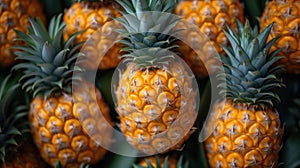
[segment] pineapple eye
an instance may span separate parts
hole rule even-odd
[[[137,144],[137,149],[142,152],[145,153],[155,153],[155,152],[154,148],[150,145],[143,144],[139,144],[138,146]]]
[[[166,130],[166,126],[158,122],[150,122],[147,129],[148,129],[148,130],[151,135],[155,135],[163,132]]]
[[[220,153],[226,153],[228,150],[229,152],[232,147],[232,143],[229,137],[225,136],[220,138],[219,138],[217,142],[218,146],[218,149]]]
[[[178,115],[178,112],[174,110],[168,110],[170,111],[165,111],[163,114],[163,118],[162,116],[163,122],[167,125],[171,125],[176,119]]]
[[[215,128],[213,132],[213,135],[216,137],[223,135],[220,133],[223,133],[224,129],[224,123],[223,122],[219,120],[219,122],[218,120]]]
[[[242,156],[238,153],[236,152],[234,152],[230,154],[227,156],[227,162],[228,162],[230,167],[235,168],[242,167],[244,164],[244,160]]]
[[[132,110],[133,109],[140,109],[142,106],[143,105],[141,100],[140,99],[137,95],[131,94],[129,98],[128,97],[128,102]]]
[[[132,115],[133,121],[134,121],[137,128],[143,128],[146,124],[147,126],[147,120],[148,122],[147,117],[142,114],[138,113],[133,113]]]
[[[171,143],[168,139],[164,138],[157,138],[153,140],[152,145],[156,150],[160,153],[164,152],[171,144]]]
[[[85,104],[81,103],[75,103],[73,107],[73,115],[77,118],[79,118],[83,120],[89,117],[88,110],[88,108]],[[79,100],[78,102],[80,102]]]
[[[2,15],[1,16],[0,21],[1,25],[3,25],[9,28],[14,27],[17,23],[17,18],[16,14],[13,13],[8,11],[4,11]]]
[[[259,147],[262,149],[268,150],[272,148],[269,148],[273,146],[272,139],[268,136],[264,137],[260,142]]]
[[[54,116],[51,116],[46,124],[46,128],[50,130],[51,133],[57,133],[62,132],[63,127],[64,125],[63,121],[59,119]]]
[[[246,151],[244,150],[251,148],[253,146],[253,142],[249,136],[247,135],[242,135],[238,137],[234,140],[234,148],[238,151],[242,153]]]
[[[38,135],[40,140],[43,142],[47,143],[50,142],[51,137],[51,133],[44,127],[41,127],[38,131]]]
[[[39,125],[44,125],[47,121],[49,119],[49,115],[46,111],[42,109],[42,110],[39,111],[39,113],[33,116],[34,118],[36,115],[36,118],[38,122]]]
[[[76,153],[70,149],[65,149],[61,150],[58,154],[59,158],[63,159],[61,160],[62,164],[65,164],[74,162],[76,159]]]
[[[263,157],[260,153],[260,152],[256,150],[252,150],[248,152],[245,155],[245,161],[247,162],[246,164],[250,166],[257,166],[263,161]]]
[[[49,144],[45,144],[43,148],[43,151],[50,157],[55,157],[56,153],[57,152],[55,147],[53,145]]]
[[[60,119],[64,121],[65,121],[71,117],[72,116],[72,112],[70,108],[71,107],[65,104],[59,104],[55,111],[55,115]]]
[[[88,24],[89,22],[89,27],[94,29],[98,29],[96,28],[100,27],[101,21],[102,23],[101,17],[98,16],[97,13],[93,13],[89,15],[87,19]]]
[[[56,148],[58,150],[64,149],[69,147],[70,144],[69,143],[70,140],[68,136],[64,134],[60,133],[59,134],[55,134],[52,138],[51,142]]]
[[[146,116],[147,116],[151,119],[149,120],[155,120],[159,118],[162,113],[162,111],[158,106],[154,105],[146,105],[143,110]]]
[[[242,133],[243,128],[241,124],[238,122],[234,120],[226,124],[226,133],[229,137],[233,137],[233,138],[240,134],[241,133]]]
[[[82,130],[81,125],[79,121],[75,119],[70,119],[65,122],[64,131],[66,134],[72,137],[77,135],[81,133]]]
[[[175,98],[171,93],[167,92],[161,92],[163,93],[159,94],[157,100],[160,107],[160,108],[164,109],[168,109],[174,102]]]
[[[150,134],[145,131],[141,129],[137,129],[134,133],[134,137],[137,139],[138,143],[142,143],[141,144],[149,142],[150,138]]]
[[[87,149],[88,145],[88,138],[84,136],[80,135],[76,136],[72,139],[71,145],[72,147],[75,151],[83,151]]]
[[[215,138],[211,137],[210,136],[207,140],[207,143],[205,144],[206,148],[206,150],[210,152],[210,153],[214,153],[218,150],[218,146],[219,146],[216,141]]]
[[[127,119],[126,118],[124,125],[125,123],[125,127],[126,131],[131,132],[135,130],[136,128],[136,124],[134,123],[135,122]]]
[[[90,163],[93,159],[95,154],[91,151],[86,151],[81,153],[80,153],[78,157],[78,160],[82,163]]]
[[[212,165],[216,165],[216,168],[221,168],[229,166],[228,165],[226,158],[224,158],[224,156],[220,154],[219,154],[215,155],[215,156],[212,161],[211,160]]]
[[[96,126],[96,121],[94,119],[90,118],[88,119],[87,119],[82,122],[82,127],[84,128],[84,132],[85,130],[89,135],[93,135],[98,132],[97,131],[97,130],[95,126]]]

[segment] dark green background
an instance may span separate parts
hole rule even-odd
[[[277,107],[285,127],[285,133],[283,139],[283,147],[280,158],[281,167],[293,168],[300,165],[300,135],[299,126],[300,114],[299,109],[292,112],[287,111],[293,104],[291,100],[299,95],[300,77],[295,75],[284,75],[283,77],[286,88],[282,89],[279,91],[282,101]],[[179,154],[183,153],[185,160],[190,162],[191,167],[205,168],[208,167],[205,156],[202,144],[197,142],[199,130],[197,130],[186,143],[186,145],[182,152],[176,151],[171,153]],[[108,153],[103,160],[91,167],[112,168],[127,168],[132,167],[132,164],[138,159],[128,157],[120,156],[113,153]],[[252,25],[259,25],[258,18],[261,16],[265,6],[265,0],[243,0],[245,8],[245,17],[249,19]],[[198,82],[200,88],[201,98],[200,106],[201,110],[196,124],[200,126],[205,118],[205,114],[209,106],[210,98],[210,84],[209,79],[199,79]],[[72,4],[71,0],[41,0],[47,20],[48,22],[51,17],[64,11]],[[96,83],[111,107],[112,110],[114,107],[111,96],[110,89],[110,83],[113,70],[103,71],[98,73]],[[2,71],[0,78],[1,79],[3,75],[8,73],[10,71]],[[112,117],[117,120],[115,111],[112,112]]]

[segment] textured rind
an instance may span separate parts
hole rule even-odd
[[[28,18],[29,16],[34,17],[39,17],[45,24],[45,18],[43,12],[42,7],[37,0],[5,0],[1,1],[0,8],[0,64],[0,68],[5,68],[10,66],[15,63],[15,59],[14,50],[11,49],[12,46],[23,44],[19,41],[16,41],[17,36],[14,30],[19,30],[27,33],[27,27],[30,26]]]
[[[116,67],[119,63],[121,59],[120,51],[121,47],[119,43],[116,42],[118,38],[118,34],[115,30],[121,28],[120,24],[112,19],[114,17],[116,18],[120,16],[118,12],[112,5],[112,3],[103,4],[95,2],[76,2],[67,10],[64,16],[64,22],[66,23],[66,27],[64,33],[64,39],[68,39],[73,33],[80,31],[85,31],[75,38],[74,42],[76,43],[88,41],[88,43],[83,48],[83,52],[87,55],[89,59],[84,66],[89,69],[96,69],[98,68],[103,70],[112,68]],[[98,61],[100,64],[96,64]]]
[[[81,88],[71,95],[65,93],[55,96],[54,94],[45,100],[42,96],[34,99],[31,104],[29,121],[30,120],[31,131],[34,139],[40,151],[42,156],[53,167],[58,160],[66,167],[79,167],[81,163],[93,164],[100,160],[105,154],[107,151],[98,144],[100,143],[107,146],[110,144],[112,131],[109,126],[104,121],[111,123],[109,115],[109,109],[101,96],[101,93],[96,89],[94,93],[91,89],[91,83]],[[104,115],[105,119],[99,116],[100,112]],[[99,136],[103,137],[99,143]],[[98,135],[100,132],[105,134]]]
[[[175,13],[180,16],[188,22],[195,25],[199,27],[200,31],[205,34],[210,42],[208,45],[214,46],[217,52],[221,54],[225,54],[220,45],[227,45],[228,41],[225,35],[222,30],[226,24],[232,28],[236,29],[235,18],[240,19],[238,20],[243,21],[243,8],[238,0],[211,0],[207,1],[191,0],[182,0],[177,6]],[[204,77],[208,76],[208,73],[204,64],[208,67],[210,72],[215,72],[215,69],[210,67],[219,63],[216,60],[205,53],[203,54],[204,49],[199,46],[198,50],[194,50],[190,48],[187,44],[180,42],[180,46],[184,46],[179,48],[181,54],[183,58],[191,68],[197,76]],[[194,43],[195,32],[191,31],[186,31],[183,35],[190,44]],[[184,28],[184,25],[179,25],[179,28]]]
[[[260,24],[262,29],[266,27],[274,21],[274,25],[268,40],[270,40],[277,36],[282,36],[275,44],[271,49],[271,52],[277,49],[282,48],[284,49],[278,54],[284,56],[284,59],[281,59],[281,63],[285,65],[287,70],[289,73],[300,74],[300,44],[299,40],[300,36],[300,2],[297,0],[291,0],[287,1],[279,0],[275,0],[267,3],[263,14],[261,18]]]
[[[256,106],[238,105],[228,101],[224,105],[218,104],[214,107],[213,116],[219,116],[214,124],[210,122],[209,129],[213,129],[213,132],[205,142],[205,147],[209,163],[211,167],[220,167],[224,168],[231,167],[276,167],[278,159],[278,153],[281,147],[281,139],[283,131],[279,117],[278,112],[271,108],[261,109]],[[216,127],[213,126],[216,124]]]
[[[184,129],[191,128],[193,119],[196,113],[194,108],[196,93],[192,91],[192,85],[190,77],[180,64],[174,63],[170,64],[171,68],[167,69],[160,68],[136,69],[134,64],[129,64],[125,71],[122,73],[116,93],[117,99],[117,106],[116,108],[120,116],[120,128],[125,135],[127,140],[133,147],[142,152],[147,154],[164,153],[170,150],[179,149],[192,132],[190,131],[184,135]]]

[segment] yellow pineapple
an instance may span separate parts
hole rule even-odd
[[[73,78],[72,75],[82,69],[75,64],[76,59],[82,54],[76,53],[79,46],[74,47],[69,45],[77,34],[73,35],[64,44],[62,35],[64,24],[60,23],[62,15],[52,19],[49,26],[49,34],[39,19],[30,19],[32,27],[29,34],[17,31],[21,38],[28,46],[16,46],[24,50],[16,53],[18,59],[23,61],[14,66],[14,69],[20,69],[23,74],[21,78],[25,90],[33,94],[33,99],[30,105],[30,110],[29,117],[31,132],[42,157],[53,167],[58,160],[65,167],[79,167],[81,163],[91,164],[95,163],[105,156],[106,150],[99,145],[110,145],[111,130],[105,119],[110,123],[109,114],[109,109],[101,96],[101,93],[97,90],[93,84],[83,79]],[[105,137],[100,142],[97,136]],[[79,85],[80,89],[71,89]],[[102,113],[104,117],[98,116]]]
[[[22,31],[26,31],[26,29],[29,25],[28,16],[39,17],[45,22],[45,19],[43,13],[42,8],[38,1],[39,0],[2,0],[0,4],[0,61],[0,68],[7,68],[15,63],[15,56],[13,52],[9,47],[20,44],[20,42],[16,41],[17,36],[14,30],[15,29]]]
[[[259,34],[256,30],[252,30],[247,20],[244,28],[238,21],[238,25],[239,35],[234,34],[234,30],[230,29],[225,32],[232,46],[230,47],[223,47],[228,56],[223,58],[225,73],[217,75],[221,81],[221,94],[225,94],[226,100],[222,103],[218,103],[214,108],[210,119],[206,128],[208,134],[210,129],[212,133],[205,142],[206,151],[208,160],[211,167],[225,168],[234,167],[276,167],[278,160],[278,155],[281,145],[281,137],[283,132],[280,121],[279,115],[273,105],[280,100],[274,89],[283,86],[282,81],[275,76],[284,71],[282,65],[273,65],[282,57],[276,56],[276,51],[268,55],[270,49],[278,37],[267,43],[267,39],[273,25],[270,25]]]
[[[299,40],[300,36],[300,0],[274,0],[268,2],[266,6],[260,22],[261,29],[264,29],[268,24],[275,23],[269,37],[269,40],[277,36],[281,36],[281,38],[275,43],[271,49],[272,52],[277,49],[282,48],[281,52],[278,54],[285,56],[280,62],[287,66],[285,67],[289,73],[300,74],[300,44]]]
[[[25,167],[36,168],[44,167],[45,164],[36,149],[24,138],[27,133],[28,135],[28,122],[26,117],[28,113],[26,112],[27,108],[18,100],[14,99],[16,95],[22,95],[20,91],[20,86],[16,82],[17,80],[10,75],[1,81],[0,92],[0,168],[21,168]]]
[[[174,41],[171,37],[176,31],[174,28],[179,19],[165,13],[171,12],[176,3],[175,1],[159,0],[150,1],[142,0],[132,0],[128,2],[119,0],[118,3],[125,9],[124,14],[129,14],[119,20],[125,28],[130,26],[130,28],[122,30],[123,43],[128,46],[122,49],[128,53],[124,55],[124,61],[118,67],[119,72],[118,79],[114,96],[117,110],[120,118],[120,128],[125,135],[127,140],[134,148],[143,153],[150,154],[161,153],[180,148],[181,146],[191,133],[191,129],[195,120],[196,113],[197,89],[192,73],[179,57],[175,57],[169,49],[174,48]],[[145,13],[136,12],[141,10]],[[166,12],[163,14],[156,12]],[[156,30],[155,33],[150,31]],[[144,11],[152,11],[150,13]]]
[[[66,27],[64,33],[64,38],[67,39],[73,34],[79,31],[84,31],[82,34],[78,35],[74,41],[77,43],[82,42],[89,41],[89,47],[85,47],[85,53],[88,53],[89,63],[85,66],[91,69],[97,69],[97,64],[95,63],[101,59],[101,61],[98,68],[103,70],[112,68],[116,67],[119,63],[121,58],[120,55],[120,44],[115,42],[116,38],[117,40],[118,33],[113,30],[121,28],[119,23],[112,20],[113,17],[118,17],[120,15],[113,5],[113,1],[107,0],[98,0],[94,1],[88,0],[83,0],[73,4],[66,12],[64,16],[64,22],[66,23]]]
[[[225,35],[222,30],[226,24],[232,27],[236,28],[235,19],[236,18],[243,22],[243,9],[241,3],[237,0],[181,0],[178,4],[175,10],[175,14],[179,15],[188,22],[198,27],[202,33],[206,35],[209,40],[211,41],[209,45],[213,45],[216,49],[219,54],[224,54],[224,52],[219,44],[227,45],[228,41]],[[179,49],[182,54],[183,58],[191,68],[197,76],[204,77],[208,75],[208,71],[215,72],[215,65],[220,64],[214,58],[214,56],[208,55],[201,52],[207,48],[207,45],[200,46],[194,50],[182,42],[180,42],[180,46],[184,46]],[[183,35],[190,44],[196,43],[195,45],[200,45],[194,41],[195,32],[191,31],[186,31]],[[180,28],[185,27],[185,25],[180,25]],[[206,66],[205,68],[204,63]]]

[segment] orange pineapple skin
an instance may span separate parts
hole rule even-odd
[[[300,40],[299,42],[300,36],[300,4],[299,0],[285,0],[287,1],[279,0],[275,0],[268,2],[266,6],[260,21],[262,31],[269,24],[274,23],[270,36],[269,35],[268,40],[270,40],[280,35],[280,39],[276,41],[272,47],[270,52],[280,48],[284,49],[278,54],[285,57],[280,60],[282,64],[286,65],[287,72],[289,73],[300,74]]]
[[[271,109],[272,108],[261,109],[255,106],[239,105],[233,103],[228,100],[225,105],[217,104],[214,111],[215,115],[213,116],[219,116],[216,121],[216,128],[211,128],[214,123],[209,126],[213,131],[209,138],[205,142],[206,153],[210,167],[227,168],[235,166],[236,167],[254,167],[258,168],[271,167],[276,167],[278,159],[278,153],[281,147],[281,139],[283,131],[281,127],[281,123],[279,117],[278,112]]]
[[[39,17],[45,24],[45,18],[43,12],[42,7],[37,0],[2,0],[0,6],[0,68],[7,68],[11,66],[15,63],[15,57],[14,50],[9,48],[13,46],[23,44],[19,41],[16,41],[17,35],[14,30],[18,30],[23,32],[27,32],[27,27],[30,26],[28,17]]]
[[[167,71],[160,68],[153,68],[136,70],[134,64],[130,64],[122,74],[116,93],[117,101],[117,105],[116,109],[120,118],[120,129],[124,134],[129,144],[139,151],[143,153],[152,155],[158,153],[165,153],[171,150],[179,149],[184,142],[186,141],[193,131],[189,131],[185,135],[182,128],[190,128],[193,124],[193,118],[196,114],[194,107],[195,102],[193,98],[196,94],[192,92],[191,79],[185,71],[182,71],[181,65],[171,65],[172,68]],[[190,103],[183,107],[182,102]],[[157,139],[152,137],[161,134]],[[178,123],[174,124],[175,119]],[[181,138],[177,136],[181,134]]]
[[[230,27],[236,29],[236,24],[234,19],[236,18],[242,22],[243,22],[243,12],[244,14],[243,8],[239,0],[181,0],[175,9],[175,13],[181,17],[188,22],[198,27],[201,33],[207,36],[208,43],[198,47],[192,49],[186,44],[182,42],[179,43],[181,47],[179,49],[182,57],[187,63],[191,68],[196,75],[200,77],[208,77],[208,70],[213,74],[216,70],[213,65],[218,65],[219,63],[215,58],[215,56],[207,55],[206,49],[208,45],[210,46],[214,46],[217,53],[225,55],[225,53],[219,44],[227,45],[228,41],[222,29],[226,24]],[[194,39],[196,35],[194,31],[186,31],[183,35],[190,44],[194,44],[195,42],[197,47],[197,40],[196,43]],[[185,25],[179,25],[180,28],[185,28]],[[205,68],[204,64],[207,66]]]
[[[117,21],[112,21],[111,17],[119,17],[120,15],[118,11],[114,8],[112,3],[88,2],[76,2],[66,11],[64,17],[64,21],[66,25],[64,32],[64,40],[68,39],[71,35],[79,31],[85,31],[77,36],[74,43],[84,42],[88,41],[87,48],[84,48],[84,53],[88,54],[89,61],[85,63],[85,67],[91,69],[97,69],[105,70],[109,69],[114,68],[118,65],[121,60],[120,50],[121,48],[121,44],[116,42],[119,34],[114,31],[122,26]],[[99,62],[99,58],[101,61],[99,65],[94,63]]]
[[[72,94],[61,93],[63,94],[57,96],[53,95],[44,100],[43,96],[37,97],[32,101],[31,105],[29,118],[31,131],[36,144],[42,156],[47,163],[53,166],[59,160],[65,168],[79,167],[81,163],[93,164],[103,158],[106,153],[105,149],[101,147],[99,143],[107,146],[110,144],[112,129],[104,122],[105,120],[111,123],[109,113],[109,108],[104,101],[99,90],[96,89],[94,93],[91,89],[91,83],[86,86],[81,88],[71,95]],[[100,118],[98,114],[102,113],[105,118]],[[100,142],[96,139],[100,136],[103,137]],[[102,135],[99,135],[99,132],[106,132]]]
[[[36,148],[27,142],[23,142],[20,146],[19,145],[17,151],[10,155],[8,155],[9,157],[6,161],[6,162],[1,165],[0,166],[2,168],[42,168],[46,166],[46,164],[43,160],[39,154],[39,153]]]

